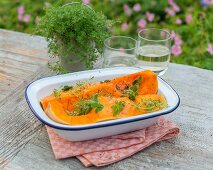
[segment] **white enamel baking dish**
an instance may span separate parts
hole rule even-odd
[[[119,134],[133,131],[145,128],[155,123],[159,116],[173,112],[179,105],[180,101],[179,97],[175,90],[159,77],[158,78],[158,82],[159,86],[158,93],[162,93],[166,98],[168,103],[168,107],[164,109],[159,111],[132,117],[113,120],[92,124],[75,126],[68,125],[64,125],[56,122],[50,119],[45,113],[42,108],[40,104],[40,100],[44,97],[52,93],[55,88],[66,85],[75,85],[79,81],[87,80],[94,76],[91,82],[97,82],[110,79],[124,75],[134,73],[142,70],[138,68],[128,67],[114,67],[116,68],[111,68],[91,70],[72,73],[43,78],[35,81],[28,85],[26,89],[25,94],[26,100],[32,112],[40,121],[49,126],[55,129],[56,132],[63,138],[72,141],[80,141],[98,138]]]

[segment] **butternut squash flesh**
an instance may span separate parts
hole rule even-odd
[[[57,90],[57,96],[55,91],[50,95],[46,97],[41,100],[41,104],[44,110],[49,117],[53,120],[57,122],[62,124],[75,125],[81,125],[122,118],[144,114],[160,110],[168,106],[165,97],[157,93],[158,87],[158,83],[156,74],[151,71],[147,70],[119,77],[114,79],[96,83],[92,84],[88,83],[80,86],[77,85],[65,91],[61,90]]]

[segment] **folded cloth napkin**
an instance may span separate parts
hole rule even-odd
[[[119,135],[97,139],[79,142],[74,142],[68,141],[59,137],[57,133],[51,128],[47,126],[47,130],[50,140],[53,151],[56,159],[62,159],[75,156],[87,167],[94,165],[100,167],[98,166],[103,166],[108,165],[121,160],[128,157],[141,150],[147,147],[156,142],[164,140],[170,139],[178,135],[179,131],[179,127],[172,122],[163,117],[159,118],[157,123],[145,129]]]

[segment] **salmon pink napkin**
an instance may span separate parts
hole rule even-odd
[[[74,142],[68,141],[59,137],[57,133],[51,128],[47,126],[47,130],[50,140],[53,151],[56,159],[62,159],[75,156],[87,167],[94,165],[100,167],[98,166],[103,166],[108,165],[121,160],[128,157],[141,150],[147,147],[156,142],[164,140],[170,139],[177,136],[179,132],[179,129],[177,125],[163,117],[160,117],[157,123],[145,129],[132,132],[124,134],[92,140],[79,142]]]

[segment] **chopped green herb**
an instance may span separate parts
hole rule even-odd
[[[134,107],[139,110],[141,110],[141,105],[139,104],[132,103],[132,107]]]
[[[105,80],[100,82],[102,84],[103,83],[107,83],[111,81],[109,80]]]
[[[163,107],[163,103],[159,100],[144,99],[143,98],[141,102],[146,106],[145,110],[147,111],[151,111],[155,108],[158,107],[162,108]]]
[[[90,80],[94,79],[94,76],[90,77],[89,81]]]
[[[138,88],[136,85],[134,85],[130,87],[130,90],[134,91],[132,92],[137,92]]]
[[[92,109],[92,108],[89,102],[84,99],[81,99],[75,106],[75,111],[77,114],[77,116],[84,115],[88,114]]]
[[[98,94],[94,94],[93,96],[93,100],[97,102],[98,102]]]
[[[145,111],[146,110],[147,111],[151,111],[155,108],[153,107],[146,107]]]
[[[79,87],[82,86],[89,84],[92,79],[94,79],[94,76],[91,77],[87,80],[77,82],[76,85],[77,86]]]
[[[61,91],[67,91],[73,88],[74,87],[66,85],[57,89],[54,89],[53,91],[53,95],[57,98],[59,98],[61,95]]]
[[[78,87],[82,86],[88,83],[86,82],[77,82],[76,85]]]
[[[60,90],[56,89],[54,89],[53,93],[54,97],[59,98],[61,95]]]
[[[95,94],[93,98],[94,99],[90,101],[90,103],[92,108],[96,108],[95,111],[96,113],[102,110],[103,108],[103,106],[100,102],[99,104],[98,98],[98,94]]]
[[[109,80],[104,80],[103,82],[107,83],[111,81]]]
[[[104,106],[100,103],[99,104],[98,98],[98,94],[96,94],[92,97],[94,98],[90,100],[81,99],[75,106],[75,110],[74,112],[78,115],[76,116],[84,115],[88,114],[94,107],[95,109],[95,111],[96,113],[102,110]]]
[[[112,106],[111,107],[113,111],[113,116],[116,116],[124,109],[125,105],[125,101],[116,101],[114,105]]]
[[[66,115],[73,116],[77,116],[75,112],[71,112],[67,110],[64,111],[68,114]]]
[[[142,80],[142,76],[139,76],[139,78],[133,81],[133,85],[140,84],[140,83]]]
[[[133,81],[133,85],[126,91],[128,92],[124,94],[123,97],[127,97],[131,100],[135,100],[135,98],[138,94],[138,89],[140,84],[142,80],[142,78],[140,75],[139,78]]]
[[[63,86],[62,90],[65,91],[67,91],[73,88],[74,87],[66,85],[64,86]]]

